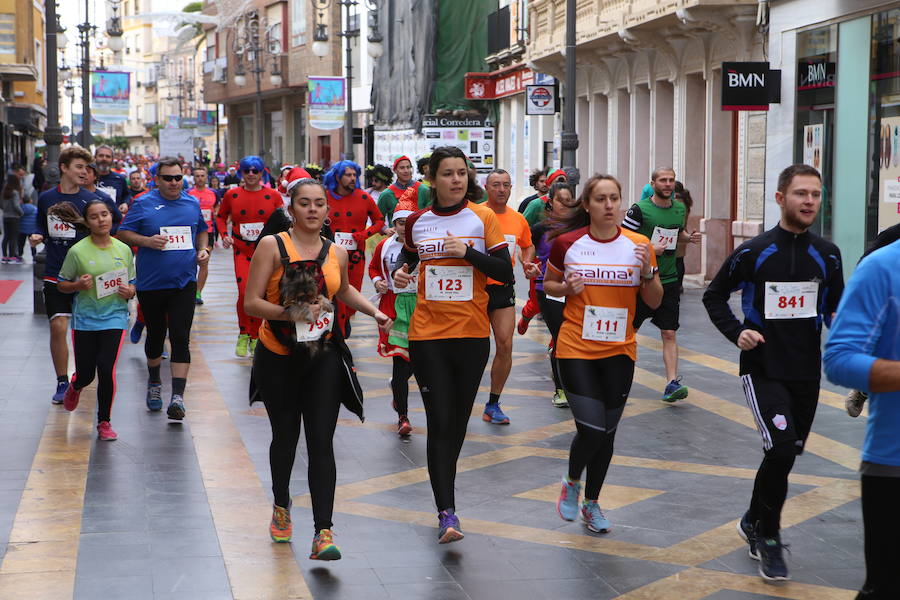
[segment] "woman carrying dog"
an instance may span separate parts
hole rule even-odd
[[[292,533],[289,484],[303,419],[308,452],[308,476],[315,530],[310,559],[335,560],[342,557],[331,533],[336,470],[332,443],[341,400],[362,419],[361,389],[352,372],[349,352],[335,324],[334,308],[328,308],[334,300],[374,318],[382,329],[389,330],[393,322],[348,283],[348,253],[319,235],[329,210],[324,187],[314,179],[303,179],[292,188],[289,208],[294,223],[290,230],[260,239],[251,262],[245,304],[247,314],[263,319],[253,366],[253,381],[267,411],[273,435],[269,454],[274,497],[270,534],[275,542],[290,542]],[[309,282],[314,286],[310,299]]]

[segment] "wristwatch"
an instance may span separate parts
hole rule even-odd
[[[648,274],[644,275],[642,272],[641,276],[643,279],[648,281],[653,279],[656,274],[657,274],[659,270],[657,266],[652,266]]]

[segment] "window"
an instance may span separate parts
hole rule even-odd
[[[219,33],[211,32],[207,35],[206,40],[207,45],[206,52],[206,61],[213,61],[217,56],[216,52],[217,46],[216,47],[218,34]]]
[[[268,30],[274,39],[278,41],[279,46],[283,48],[282,29],[282,19],[283,7],[282,3],[277,3],[266,7],[266,17]]]
[[[0,55],[16,55],[15,26],[15,14],[4,13],[0,13]]]
[[[306,43],[307,23],[307,9],[306,5],[309,0],[292,0],[291,23],[291,46],[294,47]]]
[[[34,63],[37,73],[35,85],[38,92],[42,93],[45,88],[44,73],[45,73],[44,68],[45,61],[42,49],[43,47],[41,41],[35,39],[34,44]]]

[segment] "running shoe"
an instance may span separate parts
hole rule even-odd
[[[558,513],[563,520],[570,521],[574,521],[578,513],[579,503],[579,497],[581,489],[581,481],[569,482],[568,478],[563,478],[560,494],[556,505]]]
[[[248,356],[249,345],[250,341],[249,335],[245,334],[240,334],[237,340],[235,351],[236,356],[240,357],[244,357]]]
[[[204,303],[200,293],[198,292],[195,297],[195,304],[198,305],[203,305]]]
[[[453,509],[448,509],[438,513],[439,525],[439,535],[438,540],[440,544],[448,543],[460,540],[464,538],[464,534],[461,530],[460,522]]]
[[[552,401],[553,406],[560,408],[567,408],[568,404],[567,397],[564,390],[560,389],[557,389],[554,394]]]
[[[7,264],[10,262],[10,258],[8,257],[3,257],[1,258],[0,259],[0,264]]]
[[[254,356],[256,348],[258,343],[258,339],[250,339],[250,340],[248,348],[250,356]]]
[[[290,504],[286,509],[273,504],[273,511],[270,526],[270,537],[274,542],[283,543],[291,541],[292,533],[292,527],[290,509]]]
[[[508,425],[510,422],[509,418],[505,415],[500,407],[499,403],[487,403],[485,405],[484,412],[482,417],[484,422],[490,422],[491,424]]]
[[[310,559],[317,560],[338,560],[342,557],[339,547],[334,544],[332,531],[329,529],[321,529],[313,539]]]
[[[63,400],[64,408],[68,411],[73,411],[77,408],[80,398],[80,394],[81,390],[76,389],[72,381],[67,388]]]
[[[859,390],[851,390],[845,400],[845,408],[850,417],[856,418],[861,414],[864,404],[868,397],[868,394]]]
[[[749,544],[749,556],[755,560],[760,560],[756,552],[756,537],[754,524],[749,519],[749,514],[747,511],[737,523],[736,528],[741,538]]]
[[[667,385],[661,400],[664,402],[671,403],[684,399],[688,396],[688,388],[680,383],[682,378],[680,376],[675,379],[671,380]]]
[[[590,531],[598,533],[606,533],[610,531],[611,526],[609,521],[599,506],[597,500],[589,500],[585,499],[582,503],[581,509],[582,519]]]
[[[781,543],[780,537],[776,536],[775,538],[765,538],[759,537],[756,541],[756,549],[758,557],[760,561],[759,573],[763,579],[770,581],[784,581],[790,579],[786,563],[783,556],[783,551],[787,546]]]
[[[531,318],[527,318],[523,316],[521,316],[517,324],[517,332],[521,335],[525,335],[528,329],[530,322]]]
[[[24,259],[21,257],[14,257],[11,262],[13,262],[16,264],[24,264]]]
[[[69,385],[69,381],[61,381],[57,382],[57,386],[56,391],[52,397],[51,402],[56,405],[63,404],[65,395]]]
[[[398,422],[398,428],[397,433],[401,436],[405,436],[410,435],[413,429],[407,416],[405,415],[400,415]]]
[[[185,415],[185,410],[183,396],[176,394],[174,394],[171,399],[167,409],[167,416],[172,420],[176,420],[180,421],[184,419]]]
[[[112,441],[117,440],[117,436],[116,432],[112,429],[110,424],[107,420],[99,423],[97,427],[98,435],[98,439],[102,441]]]
[[[140,342],[144,328],[144,323],[136,320],[130,332],[130,339],[131,343],[136,344]]]
[[[148,409],[153,412],[160,411],[162,407],[162,399],[161,395],[162,387],[160,383],[148,383],[148,387],[146,397],[146,404]]]

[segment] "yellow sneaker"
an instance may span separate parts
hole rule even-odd
[[[245,357],[248,355],[248,351],[250,340],[249,336],[246,334],[240,334],[236,343],[235,352],[236,356],[241,357]]]

